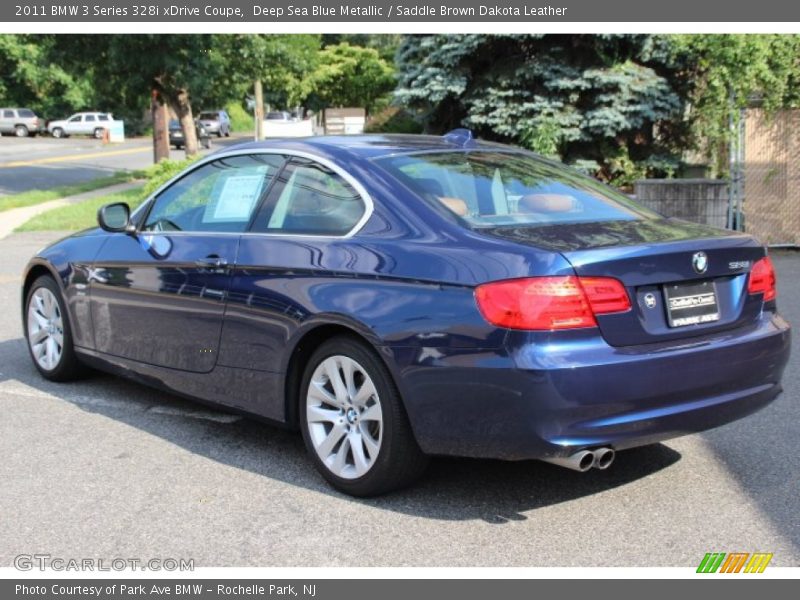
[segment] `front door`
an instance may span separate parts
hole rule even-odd
[[[120,233],[111,234],[94,265],[90,278],[95,344],[97,351],[149,364],[195,372],[210,372],[216,363],[223,316],[231,278],[230,270],[235,263],[241,234],[249,225],[252,215],[283,159],[273,155],[224,158],[208,163],[190,172],[156,197],[135,235]]]
[[[81,134],[83,131],[82,127],[83,127],[82,123],[83,115],[74,115],[68,119],[64,127],[66,133],[70,135]]]

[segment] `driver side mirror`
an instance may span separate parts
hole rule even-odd
[[[97,216],[99,225],[103,230],[111,232],[120,232],[131,233],[136,230],[134,226],[130,221],[130,209],[127,203],[120,202],[105,205],[98,210]]]

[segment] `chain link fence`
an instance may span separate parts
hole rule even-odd
[[[768,115],[762,109],[750,109],[745,112],[744,127],[744,196],[743,206],[745,230],[758,238],[761,242],[771,246],[800,246],[800,110],[787,110]]]

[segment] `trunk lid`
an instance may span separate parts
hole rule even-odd
[[[750,236],[673,219],[655,219],[555,225],[540,227],[496,228],[487,231],[492,235],[516,242],[560,252],[571,264],[579,276],[613,277],[625,284],[633,308],[625,313],[598,315],[597,320],[601,333],[608,343],[615,346],[627,346],[687,338],[742,326],[754,321],[762,310],[762,298],[747,293],[747,276],[753,264],[765,255],[763,247]]]

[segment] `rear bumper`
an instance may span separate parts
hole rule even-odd
[[[765,406],[781,392],[780,380],[790,354],[790,327],[781,317],[765,312],[753,326],[679,342],[623,348],[608,346],[595,329],[556,334],[510,333],[504,351],[478,351],[435,349],[394,349],[398,378],[412,425],[421,447],[428,453],[506,459],[526,459],[568,455],[580,449],[601,446],[625,449],[704,430],[741,418]]]

